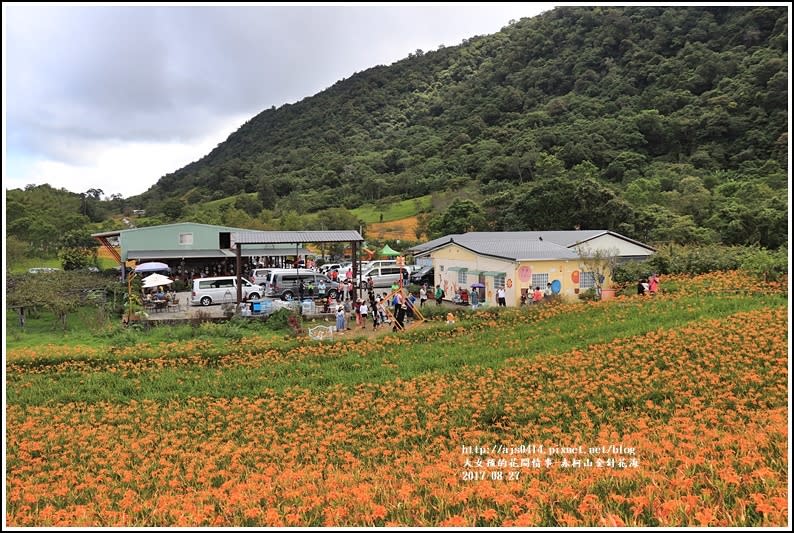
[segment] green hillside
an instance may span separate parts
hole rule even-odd
[[[417,230],[423,238],[471,230],[610,229],[648,243],[755,245],[776,249],[788,241],[788,22],[786,6],[634,7],[562,7],[510,24],[494,35],[473,37],[458,45],[414,54],[389,66],[373,66],[297,103],[271,108],[251,118],[204,158],[164,177],[138,198],[101,200],[101,190],[77,194],[44,186],[8,191],[7,233],[14,258],[26,250],[52,256],[63,230],[102,230],[126,228],[116,215],[145,207],[148,216],[132,219],[139,226],[183,220],[261,229],[335,229],[393,220],[426,211]]]
[[[390,66],[377,66],[343,80],[315,96],[256,115],[206,157],[161,179],[141,200],[155,211],[162,201],[192,190],[186,201],[193,203],[264,189],[263,196],[275,198],[273,208],[304,213],[337,206],[355,208],[388,195],[412,198],[472,180],[482,188],[478,201],[493,229],[535,229],[541,227],[609,227],[639,238],[655,241],[757,243],[774,247],[785,241],[786,216],[787,88],[787,13],[785,7],[564,7],[509,25],[497,34],[472,38],[458,46],[413,55]],[[553,215],[540,220],[522,216],[527,200],[558,193],[562,198],[542,198],[541,204],[558,204]]]

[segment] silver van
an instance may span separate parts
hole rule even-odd
[[[193,280],[193,284],[191,296],[191,302],[194,306],[199,304],[206,306],[216,303],[232,302],[236,303],[237,299],[237,295],[236,276],[217,277],[197,278]],[[259,299],[263,292],[262,287],[253,284],[243,278],[242,283],[243,294],[246,299]]]
[[[299,296],[299,287],[301,280],[306,288],[311,281],[314,286],[313,297],[319,297],[319,292],[318,287],[321,280],[326,285],[325,296],[329,296],[336,298],[338,291],[339,284],[333,281],[325,275],[310,270],[300,269],[296,272],[296,269],[276,269],[270,271],[267,283],[264,285],[265,289],[265,295],[269,297],[277,297],[289,301]],[[308,288],[304,293],[304,297],[308,296]]]
[[[375,287],[389,287],[395,283],[399,283],[401,275],[401,268],[396,266],[383,266],[371,268],[363,271],[361,279],[361,287],[365,288],[368,282],[368,278],[371,276]]]
[[[257,268],[252,271],[250,276],[250,280],[253,284],[262,286],[266,286],[266,285],[270,271],[275,270],[274,268]]]

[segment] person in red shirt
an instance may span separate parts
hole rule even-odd
[[[542,301],[544,296],[542,291],[541,291],[539,286],[534,289],[532,297],[532,301],[536,304]]]
[[[654,273],[649,279],[648,284],[648,289],[651,295],[655,295],[658,291],[659,285],[659,280],[657,274]]]

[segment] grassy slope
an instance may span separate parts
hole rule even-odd
[[[380,215],[383,214],[383,222],[393,221],[413,216],[431,207],[431,195],[427,195],[419,197],[392,203],[385,206],[378,206],[371,204],[366,204],[352,210],[355,215],[366,223],[376,223],[380,222]]]
[[[404,334],[399,345],[364,341],[344,341],[333,347],[313,351],[294,342],[276,342],[268,356],[244,343],[229,342],[206,348],[195,359],[165,362],[139,360],[116,365],[111,354],[93,371],[63,363],[55,348],[49,366],[42,361],[7,373],[7,399],[10,404],[39,405],[54,402],[85,401],[127,402],[146,399],[162,401],[200,396],[229,397],[255,397],[267,388],[282,391],[297,387],[321,390],[334,386],[352,387],[364,383],[379,383],[397,379],[411,379],[428,372],[453,374],[466,365],[497,367],[510,357],[536,357],[545,353],[559,353],[659,330],[670,329],[713,318],[723,318],[738,312],[767,307],[781,307],[787,304],[783,296],[699,296],[670,299],[644,300],[638,299],[584,307],[546,318],[532,316],[533,311],[517,311],[460,322],[457,327],[440,325]]]

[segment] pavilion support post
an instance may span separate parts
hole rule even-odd
[[[235,243],[236,259],[236,278],[237,300],[238,304],[241,303],[243,301],[242,292],[243,291],[242,286],[241,272],[242,268],[241,249],[241,244],[239,243]],[[238,314],[241,306],[237,305],[236,307],[236,311]]]
[[[356,241],[351,241],[351,246],[352,278],[354,286],[354,298],[358,299],[359,295],[358,292],[359,288],[357,280],[358,278],[358,262],[357,245]]]

